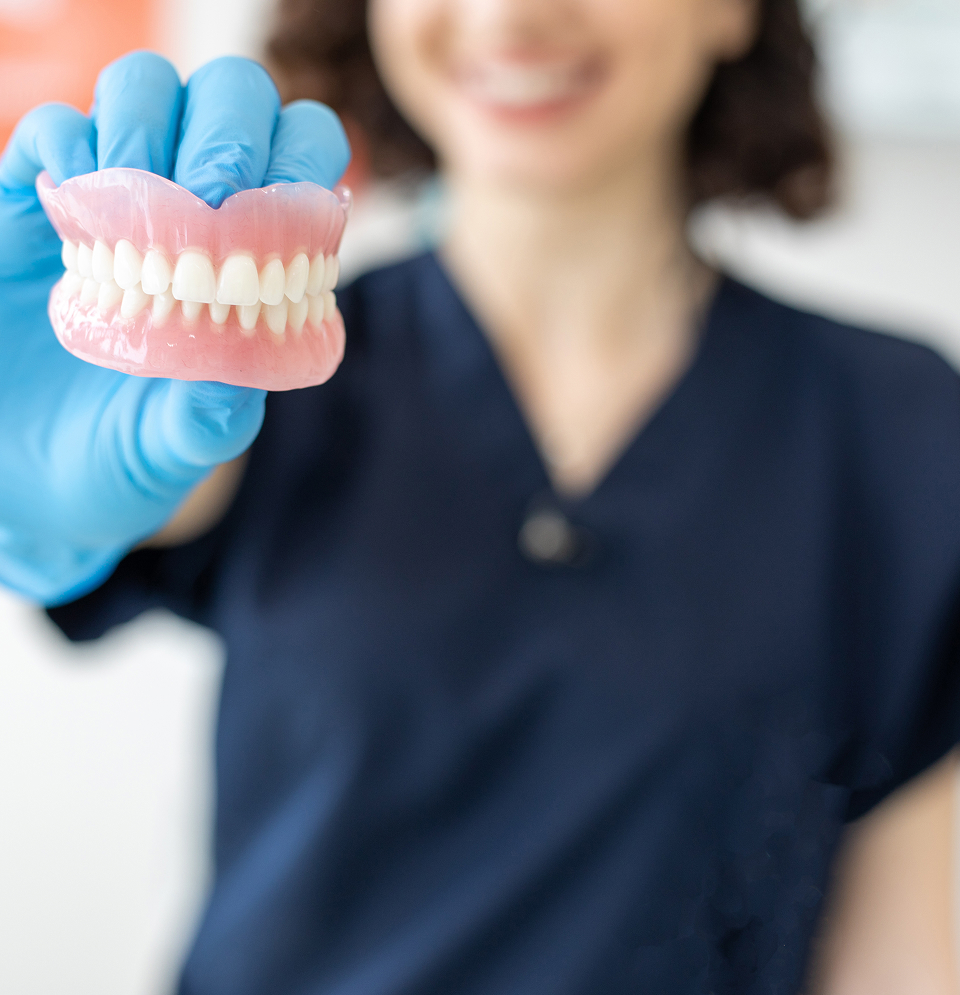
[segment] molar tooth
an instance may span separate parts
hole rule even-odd
[[[323,287],[325,275],[325,261],[323,253],[321,252],[315,256],[310,265],[306,293],[311,296],[319,296],[323,291]]]
[[[78,245],[68,240],[64,240],[62,247],[61,258],[64,266],[67,271],[73,273],[78,273]]]
[[[204,302],[189,300],[182,300],[181,305],[184,318],[189,322],[197,321],[203,309]],[[174,296],[176,299],[176,293],[174,290]]]
[[[333,319],[336,314],[336,299],[335,295],[332,291],[328,291],[323,295],[324,307],[324,320],[329,321]]]
[[[260,299],[264,304],[273,305],[279,305],[283,299],[285,290],[286,276],[281,260],[275,258],[269,261],[261,270],[259,276]]]
[[[80,275],[85,278],[92,278],[92,249],[84,243],[78,243],[78,255],[77,259],[78,265],[78,271]]]
[[[266,324],[272,333],[279,336],[283,334],[287,323],[288,309],[287,303],[285,300],[280,303],[275,305],[266,305],[264,308]]]
[[[255,331],[261,308],[261,302],[257,301],[254,305],[241,305],[237,307],[239,323],[243,332],[248,335],[252,335]]]
[[[325,304],[323,295],[316,295],[307,297],[309,303],[308,316],[308,322],[316,328],[320,327],[324,319]]]
[[[215,325],[224,325],[228,319],[231,308],[231,304],[226,304],[216,301],[209,304],[209,308],[211,320]]]
[[[144,293],[138,283],[136,286],[126,289],[123,294],[120,313],[123,318],[133,318],[151,304],[152,300],[151,296]],[[118,244],[118,255],[119,253],[119,242]]]
[[[127,240],[122,239],[117,242],[114,253],[114,269],[113,276],[118,285],[126,291],[135,288],[141,281],[143,262],[143,257],[134,245]]]
[[[150,249],[146,254],[143,261],[141,277],[141,283],[144,293],[151,295],[163,295],[168,289],[172,279],[172,269],[169,261],[163,252],[157,249]]]
[[[204,253],[192,250],[185,250],[178,258],[173,277],[172,291],[175,298],[185,303],[212,303],[216,296],[216,277],[212,263]]]
[[[310,266],[309,258],[302,252],[296,255],[286,267],[285,296],[293,303],[299,303],[302,299],[306,290]]]
[[[102,241],[96,240],[92,254],[92,272],[93,278],[103,285],[114,280],[114,254]]]
[[[307,318],[309,309],[309,299],[305,294],[298,302],[290,302],[288,306],[288,322],[295,332],[300,333]]]
[[[153,321],[156,326],[160,326],[164,324],[174,309],[176,302],[171,292],[168,290],[154,295],[153,302]]]
[[[103,311],[111,309],[120,305],[123,298],[124,292],[111,277],[108,281],[100,283],[98,294],[98,307]]]
[[[322,289],[324,293],[334,290],[338,282],[340,270],[340,261],[338,255],[326,257],[325,264],[325,272],[323,285]]]
[[[219,275],[216,292],[216,302],[225,305],[241,305],[250,306],[260,302],[260,283],[255,261],[249,256],[241,254],[231,254],[224,262]]]
[[[97,302],[99,293],[99,284],[89,277],[84,279],[80,296],[80,303],[85,305]]]

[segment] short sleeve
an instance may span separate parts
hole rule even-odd
[[[837,609],[845,627],[854,634],[843,662],[850,675],[849,695],[856,733],[848,784],[851,789],[850,817],[857,817],[960,743],[960,378],[940,357],[925,347],[870,333],[860,333],[861,353],[856,374],[845,385],[843,428],[849,467],[844,489],[846,508],[839,544],[846,561]]]

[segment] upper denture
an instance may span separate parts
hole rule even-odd
[[[310,183],[278,184],[265,188],[242,191],[226,199],[216,210],[182,187],[153,173],[130,169],[108,169],[69,180],[56,187],[49,175],[43,172],[36,183],[46,213],[62,239],[85,244],[92,250],[97,240],[113,252],[119,241],[126,241],[144,255],[152,248],[162,248],[171,260],[190,249],[204,251],[217,267],[230,253],[243,252],[260,259],[273,252],[286,263],[302,252],[311,260],[319,253],[326,255],[336,251],[345,224],[349,198]]]

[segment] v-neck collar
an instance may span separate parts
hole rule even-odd
[[[525,448],[525,457],[535,464],[541,493],[550,494],[556,503],[567,508],[580,508],[596,502],[626,475],[635,483],[651,474],[662,484],[667,464],[696,458],[698,453],[676,448],[711,446],[708,436],[720,427],[716,422],[716,391],[723,388],[723,369],[728,366],[732,314],[740,312],[736,298],[759,296],[721,273],[703,321],[697,348],[683,373],[622,449],[616,459],[588,492],[572,496],[555,491],[544,459],[517,398],[486,335],[434,252],[422,257],[421,280],[416,309],[421,318],[418,330],[427,362],[437,368],[443,390],[457,402],[467,404],[480,388],[496,394],[500,426]]]

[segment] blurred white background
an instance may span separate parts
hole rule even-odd
[[[0,992],[12,995],[165,995],[170,992],[207,886],[212,787],[210,759],[215,704],[222,666],[221,648],[213,636],[164,615],[152,615],[90,647],[70,648],[35,609],[0,593]],[[704,250],[745,279],[799,304],[929,341],[960,366],[960,0],[819,0],[809,6],[823,40],[826,97],[838,124],[842,173],[840,206],[829,218],[801,228],[765,211],[708,210],[695,221],[696,237]],[[185,74],[215,54],[256,54],[270,10],[267,0],[167,0],[159,30],[163,49]],[[389,188],[374,191],[358,207],[342,251],[347,272],[402,253],[421,238],[423,210]],[[20,0],[0,0],[0,18],[29,16]],[[56,0],[33,5],[50,17]]]

